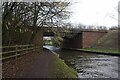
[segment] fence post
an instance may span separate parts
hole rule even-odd
[[[15,50],[18,50],[18,48],[16,44]],[[15,54],[16,55],[19,53],[16,51]],[[15,58],[17,59],[17,55]]]
[[[16,44],[15,50],[19,49],[18,48]],[[16,51],[15,54],[16,55],[19,53]],[[17,65],[17,61],[16,62],[15,60],[15,65]],[[17,60],[17,56],[15,56],[15,59]]]
[[[26,50],[26,53],[25,54],[29,52],[29,50]],[[29,44],[26,48],[27,49],[29,48]]]
[[[16,56],[16,60],[18,57],[18,52],[16,51],[15,54]],[[16,45],[15,50],[17,50],[18,50],[18,45]]]

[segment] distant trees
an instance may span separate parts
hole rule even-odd
[[[105,26],[99,26],[89,25],[85,25],[79,24],[75,26],[72,25],[72,27],[70,27],[70,31],[71,30],[78,32],[83,31],[85,30],[86,31],[103,31],[107,30],[107,27]]]
[[[118,30],[119,28],[117,26],[113,26],[108,30]]]
[[[2,5],[2,25],[3,45],[8,45],[25,44],[30,44],[35,35],[39,27],[39,29],[45,26],[50,27],[55,26],[53,25],[58,25],[58,23],[62,23],[62,19],[63,20],[67,18],[68,18],[68,13],[66,9],[69,4],[70,3],[64,2],[4,2]]]
[[[104,30],[103,31],[107,30],[107,27],[105,26],[97,26],[97,30],[99,31],[102,30],[100,31]]]

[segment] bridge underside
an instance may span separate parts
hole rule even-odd
[[[44,31],[43,36],[51,36],[52,37],[56,35],[52,32],[45,32]]]

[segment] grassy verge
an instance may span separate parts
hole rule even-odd
[[[50,70],[52,71],[52,74],[54,78],[77,78],[77,72],[73,69],[69,67],[65,64],[63,60],[59,59],[55,54],[54,59],[53,65],[50,66],[55,69]]]
[[[103,53],[101,52],[106,53],[111,53],[116,54],[120,54],[120,50],[107,49],[103,49],[93,48],[82,48],[84,49],[79,49],[85,51],[98,52],[100,52]]]

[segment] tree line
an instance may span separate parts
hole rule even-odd
[[[41,29],[46,26],[48,27],[57,26],[57,27],[61,24],[62,26],[64,18],[65,19],[68,18],[68,13],[69,13],[66,8],[68,7],[69,3],[67,2],[3,2],[2,5],[2,45],[14,45],[31,44],[33,40],[35,35],[39,29]]]

